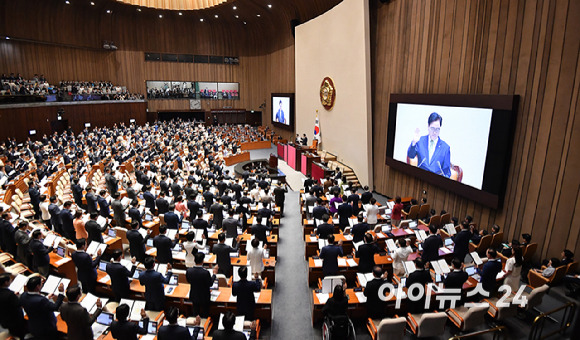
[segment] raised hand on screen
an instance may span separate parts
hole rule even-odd
[[[421,129],[417,128],[416,127],[415,132],[412,143],[413,146],[419,141],[421,136],[420,135],[420,130]]]

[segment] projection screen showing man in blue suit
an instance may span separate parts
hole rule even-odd
[[[450,155],[450,148],[448,144],[439,138],[442,122],[442,118],[438,113],[434,112],[428,116],[428,134],[420,137],[420,129],[416,128],[414,137],[407,151],[407,156],[411,159],[417,157],[418,167],[449,178],[451,176]]]

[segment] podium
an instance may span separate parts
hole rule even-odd
[[[320,162],[320,156],[317,155],[312,153],[306,152],[301,155],[301,172],[305,175],[311,174],[312,170],[312,166],[313,162]]]
[[[285,160],[285,154],[286,144],[278,143],[277,146],[277,154],[278,158]]]
[[[313,180],[319,180],[331,175],[333,171],[329,168],[318,162],[313,162],[312,165],[312,172],[311,172]]]
[[[301,171],[301,155],[302,151],[300,147],[301,146],[289,145],[287,147],[287,154],[288,152],[287,161],[288,165],[293,169],[297,171]]]

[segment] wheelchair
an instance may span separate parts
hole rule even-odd
[[[342,316],[326,317],[323,323],[322,330],[323,340],[356,340],[356,335],[354,326],[351,320],[345,315],[340,315]]]

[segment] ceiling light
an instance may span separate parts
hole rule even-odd
[[[106,10],[107,15],[108,14],[111,14],[113,12],[110,10]]]
[[[182,12],[178,12],[178,15],[181,16],[184,14]]]
[[[261,17],[261,15],[259,14],[257,14],[257,17]]]
[[[163,15],[161,14],[160,13],[159,18],[163,18]]]
[[[215,18],[219,18],[218,17],[217,13],[215,16],[214,14]]]
[[[248,22],[244,21],[243,24],[246,25],[247,23]]]
[[[10,37],[6,36],[5,38],[6,40],[10,40]]]
[[[139,12],[143,11],[139,8],[137,8],[137,11]]]
[[[235,15],[236,18],[239,18],[239,15]]]
[[[69,5],[70,3],[70,1],[66,0],[65,3],[65,4]]]
[[[200,18],[200,22],[203,22],[205,20],[202,18]]]
[[[269,7],[267,8],[272,8],[272,5],[270,4],[266,5]]]
[[[236,10],[238,8],[235,6],[233,6],[233,10]]]
[[[95,4],[95,3],[91,1],[90,3],[93,7]]]

